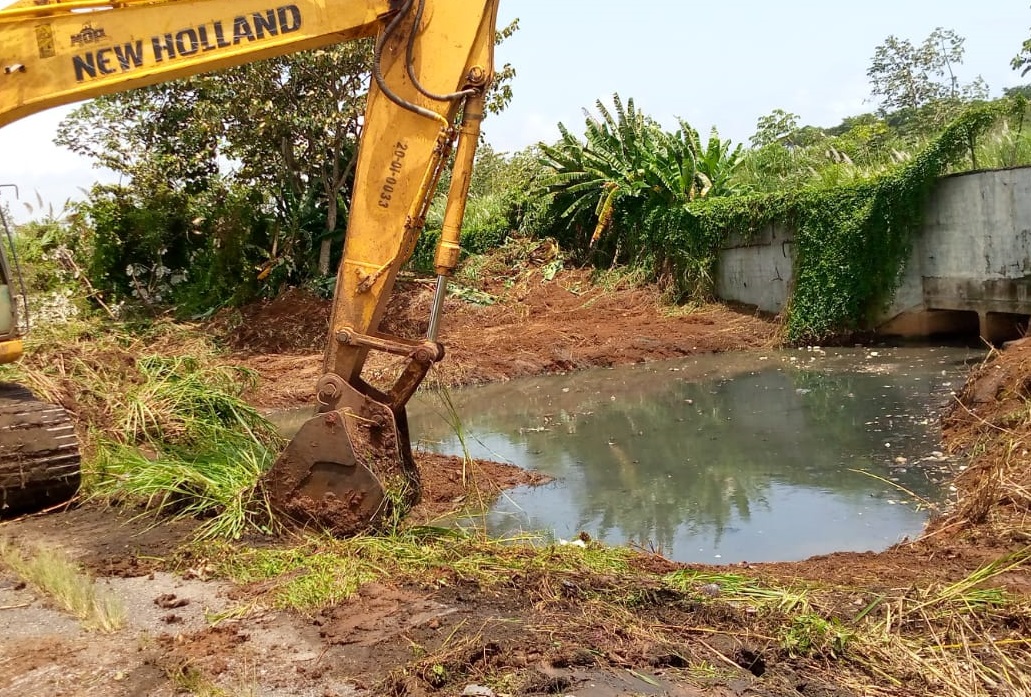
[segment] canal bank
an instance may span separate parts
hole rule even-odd
[[[879,552],[834,552],[791,563],[678,564],[652,552],[600,544],[589,536],[557,541],[496,538],[419,523],[347,541],[314,534],[191,544],[193,526],[90,504],[6,525],[3,533],[18,550],[58,547],[113,590],[127,587],[117,577],[136,578],[130,607],[148,608],[155,623],[109,635],[90,634],[65,623],[21,622],[33,641],[11,631],[0,645],[0,694],[174,694],[308,694],[411,695],[507,694],[854,695],[984,695],[1026,693],[1029,683],[1027,542],[1018,541],[1028,509],[1018,494],[1028,486],[1015,476],[1027,470],[1020,425],[1027,429],[1027,365],[1018,362],[1000,380],[989,363],[979,387],[960,394],[971,412],[970,450],[1008,454],[1001,471],[989,460],[972,479],[996,484],[997,500],[968,497],[963,477],[957,480],[959,518],[942,517],[921,537]],[[589,345],[565,317],[603,307],[592,322],[627,346],[621,307],[634,308],[635,337],[650,336],[655,355],[675,344],[668,337],[690,338],[679,345],[689,359],[691,348],[748,346],[757,336],[733,330],[761,321],[723,308],[694,313],[695,321],[631,304],[632,296],[613,296],[606,305],[588,295],[570,312],[544,306],[532,316],[545,324],[521,332],[531,320],[515,303],[489,310],[508,317],[506,346],[521,360],[521,366],[546,365],[557,347],[619,360],[617,351]],[[2,586],[14,594],[0,620],[16,622],[22,610],[49,611],[47,601],[4,577]],[[801,409],[823,389],[789,377],[782,392]],[[452,324],[452,331],[486,334],[491,325],[479,311],[461,310],[477,322]],[[310,349],[276,354],[284,365],[318,365],[318,355]],[[211,611],[201,629],[181,621],[183,603]],[[194,329],[186,328],[153,352],[182,352]],[[459,465],[445,476],[490,484],[476,467]],[[657,383],[706,376],[665,369]],[[519,337],[546,331],[552,342],[538,341],[536,354]],[[965,400],[974,392],[999,410],[982,411]],[[824,359],[816,348],[793,353],[807,363]],[[576,276],[556,279],[574,296]],[[705,325],[697,320],[725,313],[728,321]],[[836,402],[826,399],[808,410],[819,415]],[[251,360],[272,355],[256,341]],[[439,462],[419,460],[425,471],[443,471]],[[132,363],[116,353],[91,359]],[[540,424],[528,424],[526,437],[541,435]],[[722,439],[752,440],[740,429]],[[700,407],[706,393],[685,396]],[[224,600],[208,606],[209,591]]]

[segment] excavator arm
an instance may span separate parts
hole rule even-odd
[[[0,125],[52,106],[358,38],[376,36],[373,76],[364,120],[343,259],[339,268],[322,375],[316,386],[320,414],[305,423],[266,476],[264,485],[275,510],[290,520],[347,535],[405,511],[419,499],[419,477],[412,456],[404,407],[433,363],[444,357],[436,338],[446,282],[458,261],[460,228],[487,89],[493,76],[493,48],[498,0],[22,0],[0,11]],[[441,175],[450,162],[454,161],[445,224],[435,260],[438,282],[428,336],[420,341],[382,335],[377,330],[399,269],[412,254]],[[402,355],[406,364],[395,384],[381,391],[361,378],[369,350]]]

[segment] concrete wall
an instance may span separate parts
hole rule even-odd
[[[755,306],[762,310],[773,313],[779,312],[785,305],[790,295],[793,272],[793,232],[782,226],[769,226],[754,238],[746,241],[739,236],[733,236],[721,252],[717,277],[717,295],[722,298]]]
[[[929,200],[923,232],[917,237],[901,285],[880,323],[886,331],[923,334],[946,331],[952,322],[944,312],[977,312],[983,328],[1002,320],[1007,327],[1011,320],[990,315],[1023,317],[1031,314],[1031,167],[952,176],[941,180]],[[793,232],[779,227],[767,230],[753,240],[732,239],[721,254],[716,287],[721,298],[753,305],[772,313],[782,310],[790,294],[793,259]],[[905,330],[915,322],[915,331]]]

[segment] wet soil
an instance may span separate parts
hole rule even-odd
[[[310,614],[273,610],[262,605],[260,589],[214,580],[180,551],[192,527],[87,505],[2,524],[0,535],[20,544],[60,546],[108,584],[134,581],[136,597],[190,599],[186,608],[154,608],[165,616],[203,605],[205,622],[140,621],[113,635],[87,634],[11,578],[0,579],[0,619],[24,603],[37,614],[19,624],[30,636],[7,633],[0,641],[0,695],[400,695],[857,695],[866,693],[830,655],[799,657],[784,651],[774,632],[780,617],[756,618],[746,607],[704,603],[662,587],[660,576],[683,567],[650,553],[635,558],[631,575],[515,573],[501,586],[482,586],[455,573],[421,583],[369,583],[351,600]],[[502,301],[478,307],[450,298],[444,336],[450,354],[433,378],[450,385],[510,379],[518,376],[769,345],[778,334],[775,323],[750,313],[713,305],[674,315],[663,309],[656,289],[592,289],[585,272],[573,271],[547,283],[539,274],[487,289]],[[1031,375],[1031,347],[1018,344],[978,370],[944,425],[950,449],[976,455],[957,483],[958,505],[934,521],[922,537],[879,554],[834,553],[795,563],[745,564],[707,570],[854,590],[839,615],[848,620],[876,596],[961,579],[986,563],[1027,545],[1027,405]],[[231,360],[255,368],[264,380],[252,399],[267,408],[309,404],[328,318],[328,303],[294,291],[281,299],[220,318],[215,328],[235,350]],[[420,454],[425,499],[411,516],[416,523],[427,523],[532,476],[514,467]],[[424,283],[406,281],[394,298],[387,325],[401,334],[417,335],[428,309],[430,290]],[[918,675],[880,681],[876,694],[917,695]],[[1027,573],[1021,568],[996,580],[1009,591],[1026,597],[1031,591]],[[1027,618],[999,616],[999,636],[1028,635]],[[600,601],[608,596],[634,599],[614,607]],[[199,580],[205,590],[173,584]],[[371,365],[385,375],[390,364]]]

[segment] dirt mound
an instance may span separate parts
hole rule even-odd
[[[323,352],[327,336],[332,302],[303,289],[293,288],[273,299],[258,301],[236,309],[222,311],[209,323],[209,328],[230,349],[241,354],[261,355],[276,354],[306,355]],[[404,277],[397,280],[380,330],[405,337],[425,334],[432,298],[432,282]]]
[[[503,381],[517,377],[671,358],[697,353],[756,348],[769,345],[776,340],[778,325],[749,311],[739,311],[719,304],[678,309],[663,303],[660,290],[652,286],[608,289],[592,283],[589,271],[573,270],[561,273],[550,281],[538,276],[508,290],[503,301],[489,306],[463,305],[454,307],[445,320],[445,340],[449,347],[450,365],[444,365],[440,379],[450,385]]]
[[[414,454],[419,469],[422,486],[422,499],[409,516],[414,523],[427,523],[464,508],[483,508],[497,498],[500,492],[521,485],[530,485],[534,486],[548,482],[550,478],[541,473],[502,463],[472,459],[467,461],[461,458],[420,451]]]
[[[273,299],[255,302],[241,308],[221,311],[211,323],[211,329],[234,351],[257,354],[311,352],[321,351],[325,344],[329,319],[330,302],[302,289],[291,289]]]
[[[995,352],[972,374],[954,406],[943,418],[943,432],[949,451],[971,456],[970,466],[954,481],[958,494],[958,501],[952,512],[933,526],[932,531],[947,528],[963,531],[982,544],[1012,545],[1031,543],[1028,522],[1031,511],[1031,470],[1028,466],[1031,435],[1031,337],[1009,344],[1001,351]]]
[[[676,308],[664,303],[659,288],[628,285],[602,286],[593,282],[591,272],[578,269],[559,271],[553,276],[533,267],[515,276],[487,277],[475,291],[459,285],[445,303],[441,339],[448,351],[444,360],[430,372],[429,381],[451,386],[503,381],[520,377],[679,357],[690,354],[764,347],[776,343],[780,325],[749,310],[710,305]],[[296,291],[285,299],[248,307],[239,312],[246,320],[229,327],[224,321],[214,328],[237,353],[229,359],[256,370],[263,380],[251,398],[259,407],[282,408],[308,403],[321,370],[321,360],[329,303]],[[433,284],[415,279],[403,279],[392,294],[381,330],[414,339],[425,333],[433,297]],[[395,374],[398,362],[391,357],[372,355],[365,375],[380,383]]]

